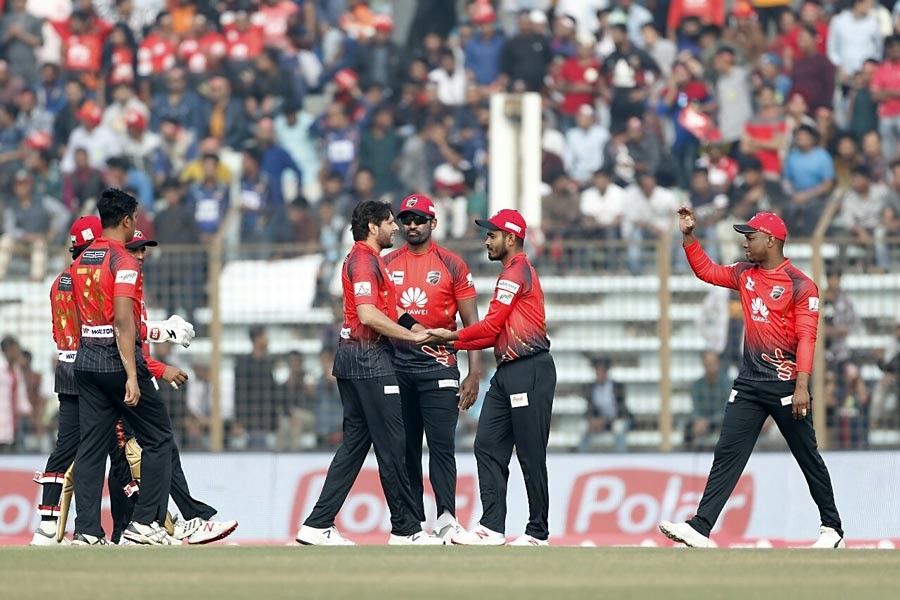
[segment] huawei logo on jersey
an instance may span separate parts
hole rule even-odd
[[[428,302],[428,298],[424,290],[417,287],[407,288],[401,295],[400,302],[410,315],[425,314],[424,308]]]
[[[750,318],[754,321],[764,323],[768,323],[769,310],[762,300],[758,297],[751,302],[751,307],[752,313]]]

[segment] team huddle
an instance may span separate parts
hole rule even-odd
[[[544,297],[539,279],[523,248],[527,226],[520,213],[507,208],[476,224],[486,229],[487,257],[503,264],[485,318],[479,321],[473,277],[463,259],[433,242],[432,233],[438,225],[432,201],[421,194],[403,199],[396,224],[390,205],[374,201],[361,201],[352,212],[351,231],[355,242],[342,267],[344,321],[333,367],[343,407],[343,440],[329,467],[318,501],[297,532],[296,541],[305,545],[354,545],[335,528],[335,520],[373,445],[391,522],[390,545],[505,545],[509,465],[514,447],[524,476],[529,515],[524,533],[508,545],[546,547],[549,543],[547,452],[556,376],[545,324]],[[43,487],[40,524],[31,543],[39,546],[124,544],[167,545],[212,543],[233,533],[238,522],[215,520],[216,509],[191,497],[165,406],[158,393],[160,379],[176,388],[188,380],[184,371],[151,359],[148,343],[179,343],[187,348],[194,336],[193,326],[176,315],[161,323],[149,322],[143,300],[143,260],[148,247],[157,245],[135,230],[136,199],[116,189],[107,189],[98,202],[99,217],[82,217],[71,227],[73,263],[52,286],[53,335],[58,351],[55,385],[60,400],[58,440],[44,470],[34,477]],[[745,237],[746,262],[726,267],[712,263],[695,239],[693,211],[679,209],[686,256],[697,277],[710,283],[739,290],[747,323],[744,363],[730,395],[709,478],[696,515],[685,523],[660,522],[661,533],[687,546],[710,547],[710,533],[745,466],[766,417],[773,417],[802,469],[819,510],[822,525],[816,547],[843,548],[843,532],[828,471],[816,448],[808,386],[818,322],[818,288],[782,254],[788,231],[779,216],[763,212],[734,228]],[[476,400],[483,371],[479,350],[493,348],[497,366],[481,408],[474,447],[483,514],[469,532],[456,518],[455,431],[460,410],[468,410]],[[424,532],[422,437],[427,440],[437,519],[432,533]],[[109,484],[113,529],[110,541],[101,527],[100,506],[107,455],[111,461]],[[66,518],[73,490],[78,502],[73,540],[65,539]],[[467,350],[469,373],[461,380],[457,360],[459,350]],[[407,244],[383,257],[401,228]],[[181,512],[180,519],[167,513],[170,495]]]

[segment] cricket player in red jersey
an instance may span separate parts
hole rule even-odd
[[[72,288],[72,276],[69,266],[56,279],[51,287],[50,298],[52,317],[52,334],[57,347],[57,361],[55,369],[55,390],[60,401],[56,445],[48,459],[43,473],[36,473],[34,480],[43,486],[41,504],[37,507],[41,518],[40,525],[35,531],[30,545],[47,546],[68,543],[65,539],[57,541],[58,520],[60,515],[60,500],[66,472],[75,457],[80,441],[78,393],[75,381],[74,366],[79,340],[78,322]],[[70,230],[73,259],[77,259],[93,240],[102,236],[101,220],[95,216],[85,216],[76,220]]]
[[[165,504],[171,484],[173,438],[169,417],[141,352],[140,330],[142,273],[136,259],[128,254],[124,246],[134,235],[137,200],[118,189],[105,189],[97,203],[104,232],[71,266],[73,292],[81,334],[75,365],[75,378],[78,390],[81,442],[76,456],[73,474],[78,506],[73,545],[108,544],[100,523],[100,505],[106,457],[118,418],[125,414],[143,444],[142,463],[143,483],[132,521],[122,536],[140,544],[169,545],[173,541],[159,524],[165,520]]]
[[[709,283],[739,291],[745,320],[745,336],[743,364],[726,404],[725,414],[710,473],[696,516],[684,523],[661,522],[659,528],[667,537],[691,547],[706,547],[710,545],[709,535],[746,465],[765,420],[771,415],[803,472],[820,514],[820,535],[813,548],[844,548],[843,533],[828,471],[818,451],[811,415],[811,400],[808,387],[813,361],[819,314],[819,292],[814,282],[790,263],[783,252],[787,229],[782,219],[773,213],[758,213],[745,224],[734,225],[735,230],[745,236],[744,248],[747,261],[725,266],[712,263],[693,234],[696,221],[692,210],[682,207],[679,211],[684,250],[691,267],[698,278]]]
[[[480,351],[468,351],[469,373],[461,383],[455,348],[442,344],[421,346],[397,340],[394,344],[394,365],[400,388],[406,443],[406,466],[420,521],[425,521],[423,494],[422,451],[423,431],[427,440],[429,452],[429,476],[435,496],[437,518],[433,532],[447,541],[464,532],[456,517],[456,481],[455,440],[459,409],[466,410],[475,402],[482,373]],[[475,286],[469,269],[460,257],[432,241],[432,232],[437,225],[433,202],[424,195],[411,195],[403,200],[398,216],[407,245],[383,257],[398,292],[401,306],[426,328],[456,329],[457,311],[465,327],[478,321]]]
[[[538,277],[523,248],[526,231],[525,219],[516,210],[503,209],[487,220],[476,220],[476,224],[487,229],[488,259],[502,262],[503,266],[485,320],[456,331],[428,330],[433,337],[453,343],[456,350],[469,350],[493,347],[498,366],[484,401],[474,443],[483,513],[478,526],[469,532],[453,537],[452,543],[464,545],[505,545],[506,496],[511,455],[514,446],[523,472],[529,506],[529,520],[524,534],[509,544],[519,546],[547,546],[549,534],[548,523],[549,500],[546,455],[556,378],[555,364],[549,353],[550,343],[546,333],[544,298]]]
[[[295,540],[304,545],[353,545],[352,541],[343,538],[333,523],[360,471],[370,448],[374,445],[383,491],[390,511],[391,528],[390,545],[444,545],[444,539],[423,533],[410,485],[405,459],[406,447],[399,386],[393,364],[393,349],[389,337],[421,345],[433,340],[420,324],[404,310],[399,308],[396,288],[380,255],[383,250],[392,247],[394,235],[398,229],[389,205],[375,201],[362,201],[353,210],[351,229],[355,243],[345,260],[342,270],[344,321],[333,367],[343,406],[343,440],[330,465],[318,501],[298,532]]]
[[[215,508],[192,497],[180,460],[180,455],[177,445],[173,441],[172,462],[172,483],[170,493],[183,518],[174,521],[174,538],[192,544],[206,544],[223,539],[232,533],[239,524],[233,520],[219,521],[214,519],[217,513]],[[156,379],[164,381],[176,389],[187,382],[188,376],[182,369],[151,358],[150,343],[173,342],[188,348],[194,336],[193,326],[178,315],[173,315],[165,321],[149,322],[143,292],[143,281],[141,281],[140,295],[141,307],[141,325],[140,338],[146,342],[141,345],[142,354],[150,371]],[[125,460],[124,444],[120,446],[115,457],[111,454],[111,459],[121,467],[111,469],[109,483],[111,510],[114,516],[115,528],[124,530],[130,520],[134,504],[125,497],[125,492],[115,484],[122,477],[114,471],[120,470]],[[157,246],[159,242],[145,237],[140,230],[135,230],[132,240],[124,246],[143,269],[147,248]],[[124,438],[133,436],[126,421]],[[114,543],[120,540],[115,531],[111,539]],[[121,543],[126,544],[130,541],[125,538]]]

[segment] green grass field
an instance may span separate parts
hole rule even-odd
[[[0,599],[65,598],[104,600],[199,598],[261,600],[267,598],[403,598],[471,600],[478,598],[522,598],[661,599],[700,598],[831,599],[897,598],[900,593],[900,551],[712,550],[621,548],[412,548],[368,547],[326,549],[301,547],[118,548],[0,548]]]

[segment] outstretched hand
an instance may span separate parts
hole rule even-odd
[[[452,341],[453,332],[447,329],[443,328],[439,328],[435,329],[430,329],[426,331],[431,335],[431,339],[434,341]]]
[[[683,206],[678,209],[679,221],[679,225],[681,232],[685,235],[691,235],[696,225],[696,221],[694,213],[692,209],[686,206]]]

